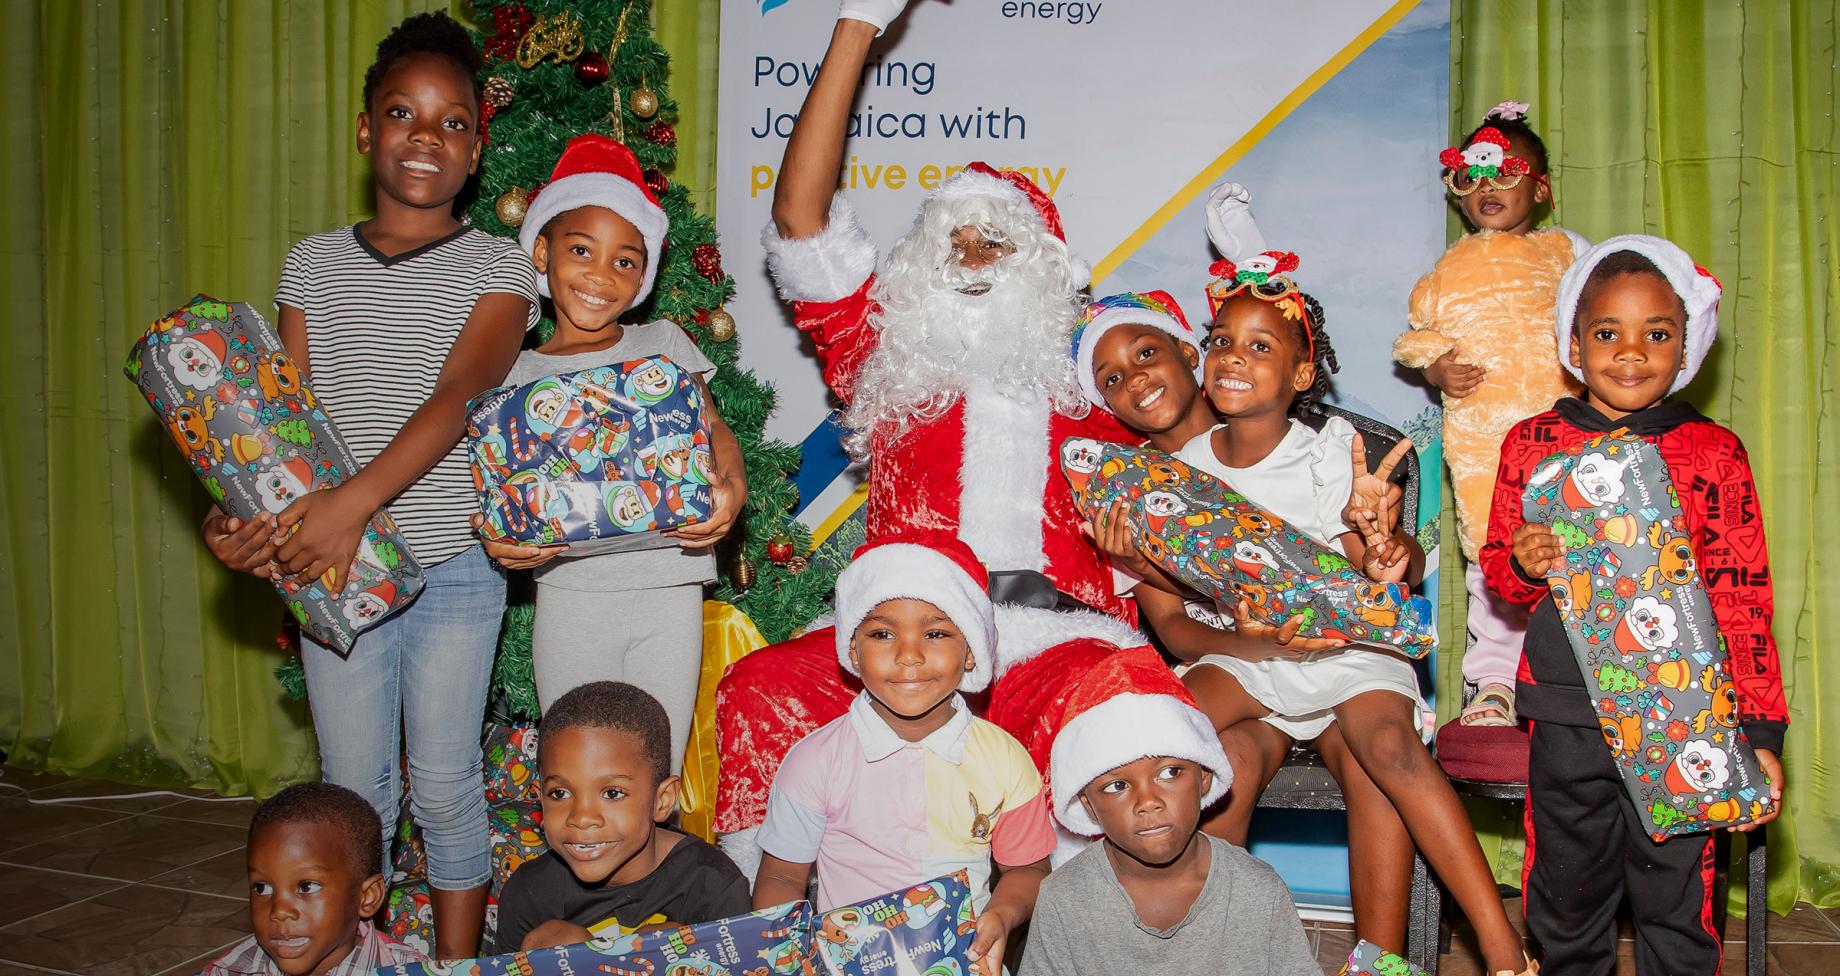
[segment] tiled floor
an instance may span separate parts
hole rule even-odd
[[[243,857],[244,832],[255,805],[249,800],[218,802],[172,796],[108,800],[108,795],[141,792],[136,787],[50,776],[0,766],[0,976],[35,974],[188,974],[248,932]],[[1813,976],[1834,972],[1840,953],[1840,909],[1823,911],[1802,904],[1789,917],[1770,919],[1770,974]],[[1354,936],[1348,925],[1305,923],[1324,973],[1335,973],[1353,946]],[[1481,969],[1468,938],[1460,930],[1440,964],[1440,976],[1479,976]],[[1743,943],[1726,943],[1727,973],[1742,974]],[[1619,974],[1634,974],[1629,941],[1624,942]],[[1742,919],[1732,919],[1728,933],[1742,938]],[[1520,902],[1512,899],[1506,906],[1518,925]],[[50,799],[71,800],[58,804],[33,803]]]

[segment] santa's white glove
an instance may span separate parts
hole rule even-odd
[[[878,37],[882,34],[890,24],[901,15],[910,0],[842,0],[839,13],[839,19],[857,20],[868,23],[876,27]]]
[[[1207,210],[1207,233],[1216,250],[1222,257],[1237,263],[1267,250],[1266,243],[1250,209],[1250,190],[1235,182],[1226,182],[1211,190]]]

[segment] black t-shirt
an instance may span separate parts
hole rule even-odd
[[[591,887],[576,879],[559,853],[549,852],[520,866],[500,893],[493,953],[518,952],[526,935],[540,924],[558,919],[580,925],[599,935],[612,936],[661,922],[689,925],[745,914],[753,910],[747,879],[727,856],[695,836],[683,835],[650,875],[628,885]]]

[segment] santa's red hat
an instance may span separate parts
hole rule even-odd
[[[941,533],[896,535],[857,548],[850,563],[837,578],[835,590],[837,658],[844,669],[855,675],[850,652],[851,639],[864,618],[880,603],[898,599],[918,599],[932,604],[949,617],[965,638],[973,655],[973,669],[962,677],[959,688],[965,692],[983,691],[991,679],[997,637],[994,609],[988,595],[988,572],[969,547],[954,536]]]
[[[314,480],[310,464],[302,458],[295,457],[281,463],[280,467],[299,483],[303,491],[311,490],[314,484]]]
[[[606,135],[586,134],[570,139],[546,184],[532,197],[520,228],[519,243],[526,254],[532,254],[537,236],[555,216],[583,207],[596,206],[610,210],[633,224],[644,239],[647,255],[641,286],[633,298],[633,305],[643,301],[652,289],[670,222],[647,186],[637,159],[628,147]],[[538,276],[538,289],[543,296],[551,295],[545,276]]]
[[[215,358],[216,363],[221,366],[227,360],[227,347],[226,342],[222,335],[214,331],[205,331],[190,334],[187,338],[197,342],[205,347]]]
[[[1078,679],[1068,696],[1052,740],[1048,775],[1055,817],[1069,832],[1094,837],[1104,832],[1079,801],[1081,790],[1106,772],[1145,757],[1165,757],[1189,760],[1214,773],[1214,781],[1201,800],[1204,809],[1227,793],[1234,775],[1209,718],[1200,710],[1191,694],[1151,647],[1145,645],[1107,655]]]
[[[368,588],[363,592],[372,596],[381,602],[386,608],[394,605],[398,592],[397,588],[393,583],[386,579]]]
[[[1058,208],[1051,197],[1031,180],[1019,172],[999,170],[982,161],[975,161],[943,182],[933,194],[934,199],[949,200],[977,196],[1008,197],[1026,202],[1040,218],[1043,228],[1054,237],[1065,244],[1066,238]],[[1091,266],[1070,254],[1068,259],[1076,290],[1090,284]]]

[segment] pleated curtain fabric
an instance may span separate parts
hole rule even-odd
[[[196,532],[209,501],[120,368],[131,344],[153,319],[201,291],[271,311],[276,276],[288,247],[301,237],[369,215],[368,167],[353,145],[363,75],[386,31],[409,14],[442,8],[464,19],[468,5],[440,0],[57,0],[6,0],[0,71],[8,97],[8,150],[0,155],[0,307],[6,311],[6,353],[0,357],[0,601],[0,745],[14,764],[127,782],[265,795],[318,774],[311,727],[305,705],[286,702],[274,675],[281,606],[266,582],[227,573],[205,551]],[[704,147],[677,174],[701,187],[712,187],[715,0],[674,0],[665,40],[707,37],[678,56],[672,78],[691,115],[678,131]]]
[[[1840,148],[1835,118],[1840,32],[1834,0],[1575,0],[1540,2],[1457,0],[1453,5],[1451,132],[1460,138],[1496,103],[1509,98],[1532,102],[1531,122],[1550,148],[1560,224],[1595,240],[1635,231],[1673,239],[1722,280],[1719,339],[1705,367],[1684,396],[1712,418],[1737,431],[1749,450],[1764,510],[1775,596],[1775,626],[1792,718],[1784,759],[1789,792],[1785,815],[1770,828],[1770,906],[1784,912],[1799,898],[1829,908],[1840,904],[1840,770],[1831,758],[1840,747],[1840,657],[1830,647],[1840,630],[1840,475],[1840,329]],[[1445,546],[1446,647],[1461,647],[1460,569]],[[1460,703],[1460,655],[1446,653],[1440,662],[1440,697],[1448,718]],[[1502,824],[1494,833],[1509,861],[1518,861],[1518,824]],[[1516,862],[1501,873],[1518,879]]]

